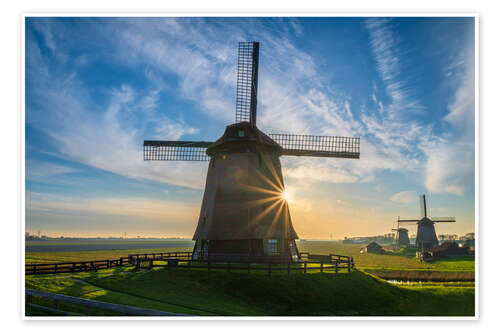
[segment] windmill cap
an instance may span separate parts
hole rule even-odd
[[[422,225],[430,224],[434,224],[434,222],[430,219],[428,217],[424,217],[418,221],[418,224],[424,224]]]
[[[207,150],[207,155],[212,156],[221,150],[226,151],[237,150],[242,147],[242,144],[248,144],[264,146],[277,150],[281,149],[281,146],[260,130],[255,126],[248,122],[241,122],[227,126],[223,135],[212,145]]]

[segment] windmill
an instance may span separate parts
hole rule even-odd
[[[429,249],[438,244],[438,240],[436,234],[434,224],[447,222],[448,223],[452,222],[456,222],[455,217],[428,217],[428,212],[425,194],[420,196],[420,204],[422,219],[400,219],[398,216],[398,230],[400,223],[417,223],[418,229],[417,227],[416,246],[424,250]]]
[[[401,246],[405,246],[409,245],[408,229],[404,228],[400,228],[398,223],[398,228],[396,229],[392,229],[392,231],[396,231],[396,238],[397,244]]]
[[[240,42],[238,48],[237,85],[236,102],[236,122],[226,127],[224,134],[216,142],[198,141],[144,141],[143,153],[145,161],[209,161],[206,184],[197,227],[192,240],[196,241],[192,256],[196,260],[238,260],[274,262],[288,262],[300,260],[295,241],[298,237],[292,225],[288,206],[279,156],[305,156],[359,159],[360,151],[360,139],[348,137],[281,134],[265,134],[257,128],[256,123],[259,47],[259,42]]]

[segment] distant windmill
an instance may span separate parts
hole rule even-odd
[[[397,244],[401,246],[405,246],[409,245],[408,229],[404,228],[399,228],[399,225],[397,229],[392,229],[392,230],[397,232],[396,234],[396,238]]]
[[[288,262],[298,260],[299,256],[295,242],[298,237],[292,225],[287,202],[279,156],[304,156],[359,159],[360,153],[360,139],[347,137],[277,134],[266,135],[257,128],[256,123],[259,47],[259,42],[240,42],[238,49],[237,91],[236,98],[236,123],[226,127],[224,134],[216,142],[196,141],[144,141],[144,160],[179,161],[209,161],[205,190],[197,227],[192,240],[196,241],[192,257],[199,260],[225,260],[230,259],[239,260]]]
[[[400,219],[398,216],[398,230],[400,223],[417,223],[418,226],[416,240],[416,246],[424,250],[432,247],[438,244],[438,240],[436,234],[434,225],[435,223],[452,222],[456,222],[455,217],[427,217],[428,212],[425,194],[420,197],[420,203],[422,219]]]

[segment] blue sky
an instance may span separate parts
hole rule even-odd
[[[456,216],[457,224],[437,225],[437,232],[462,234],[474,230],[474,18],[353,18],[37,18],[26,18],[26,230],[54,235],[94,235],[192,236],[198,217],[207,167],[207,162],[143,162],[141,142],[145,139],[184,140],[216,140],[235,117],[237,41],[257,40],[261,42],[260,52],[257,126],[266,133],[361,136],[361,160],[352,160],[288,157],[281,158],[286,186],[292,197],[290,204],[293,223],[301,238],[322,238],[389,233],[398,216],[418,217],[418,194],[428,193],[431,216]]]

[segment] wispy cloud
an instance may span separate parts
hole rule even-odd
[[[27,175],[30,179],[43,179],[47,177],[64,174],[73,173],[78,171],[77,169],[66,166],[60,164],[43,161],[32,160],[28,160],[26,165]]]
[[[473,186],[475,170],[474,166],[475,154],[475,89],[474,34],[473,30],[468,32],[469,39],[467,47],[460,51],[452,66],[456,72],[454,79],[457,84],[453,95],[448,104],[448,112],[443,121],[443,127],[446,131],[441,137],[423,148],[428,158],[425,169],[426,187],[431,191],[437,193],[449,193],[461,195]]]
[[[407,204],[412,203],[415,201],[416,193],[415,191],[401,191],[403,192],[399,192],[391,196],[389,199],[394,202],[402,203]]]
[[[405,56],[399,46],[398,36],[391,26],[391,19],[387,18],[371,18],[364,21],[368,30],[370,38],[370,43],[375,59],[377,65],[377,69],[385,86],[385,90],[391,99],[391,104],[386,107],[390,118],[402,115],[400,114],[404,111],[411,112],[420,112],[423,108],[421,104],[413,95],[414,89],[411,84],[411,78],[406,75],[403,78],[403,72],[405,65],[404,60]],[[384,109],[383,104],[378,103],[380,111]]]
[[[181,119],[172,119],[157,111],[155,105],[156,91],[143,97],[131,87],[126,85],[109,90],[107,105],[91,106],[86,102],[90,99],[88,88],[83,85],[74,73],[61,74],[53,71],[39,58],[32,58],[29,63],[30,69],[27,74],[37,78],[34,93],[39,104],[43,105],[45,113],[31,109],[27,118],[29,124],[47,133],[55,142],[61,157],[94,167],[137,179],[148,179],[196,188],[203,187],[203,174],[206,168],[205,164],[180,162],[168,167],[161,163],[151,164],[142,161],[142,142],[146,137],[146,133],[153,133],[156,138],[175,140],[187,134],[196,133],[196,129],[189,126]],[[46,76],[38,76],[41,71]]]

